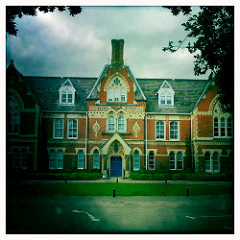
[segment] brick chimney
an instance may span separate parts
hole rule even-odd
[[[112,46],[112,57],[111,64],[114,65],[118,66],[119,67],[123,66],[124,62],[123,57],[124,39],[113,39],[111,40]]]

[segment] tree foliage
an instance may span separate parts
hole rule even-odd
[[[234,8],[230,6],[206,6],[200,7],[200,11],[196,14],[191,14],[193,8],[185,6],[187,7],[167,7],[175,16],[182,12],[185,15],[189,15],[188,20],[182,24],[185,28],[185,31],[189,32],[183,41],[179,41],[176,47],[173,41],[169,41],[168,47],[164,47],[163,51],[175,52],[180,48],[187,48],[190,53],[195,54],[194,69],[195,75],[199,75],[204,74],[210,71],[209,79],[214,80],[219,88],[220,98],[223,107],[227,110],[233,110],[234,96]],[[193,38],[194,42],[189,42],[183,47],[187,38]]]
[[[20,18],[24,15],[32,16],[36,16],[37,15],[37,11],[39,11],[44,13],[53,12],[57,10],[61,12],[65,11],[69,11],[70,16],[74,16],[81,13],[82,12],[82,8],[78,6],[66,6],[68,7],[62,6],[8,6],[6,9],[6,32],[11,35],[17,36],[18,29],[17,28],[15,20],[17,16],[18,17]]]

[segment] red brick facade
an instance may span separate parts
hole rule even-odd
[[[232,171],[233,164],[232,133],[233,126],[232,119],[232,114],[223,112],[220,107],[217,94],[217,90],[213,83],[207,81],[202,83],[202,90],[196,98],[192,110],[181,111],[177,109],[184,109],[180,100],[178,108],[177,98],[181,91],[176,89],[178,82],[169,83],[175,93],[176,101],[169,106],[157,106],[159,110],[153,112],[147,104],[149,99],[145,97],[144,92],[139,84],[123,61],[123,40],[112,40],[113,49],[111,65],[105,68],[102,74],[88,91],[88,95],[85,100],[86,110],[69,110],[74,104],[65,107],[58,103],[59,110],[44,110],[44,104],[42,110],[38,103],[41,95],[35,97],[27,83],[32,84],[29,79],[25,80],[12,64],[7,68],[8,96],[16,99],[20,110],[19,131],[8,135],[7,151],[8,155],[7,162],[8,167],[22,168],[22,149],[26,148],[28,157],[26,168],[35,171],[50,170],[68,171],[80,169],[91,169],[96,168],[100,169],[103,175],[116,176],[113,167],[119,161],[118,169],[120,176],[128,176],[132,171],[145,169],[167,171],[184,171],[218,173]],[[52,101],[58,102],[60,85],[55,91],[57,96]],[[152,98],[156,95],[154,104],[159,105],[157,90]],[[20,155],[18,166],[16,162],[16,148]],[[149,80],[145,83],[154,84],[155,82]],[[164,85],[159,80],[158,88]],[[81,97],[81,90],[75,95]],[[199,82],[195,81],[196,88]],[[40,91],[36,87],[35,92]],[[183,93],[180,97],[186,97]]]

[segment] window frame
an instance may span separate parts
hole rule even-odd
[[[133,154],[133,170],[135,171],[140,170],[140,154],[139,150],[136,149]]]
[[[155,161],[155,155],[154,151],[149,151],[148,156],[148,169],[151,170],[155,170],[155,164],[156,166]],[[153,157],[154,158],[150,159],[150,153],[152,157],[153,155]],[[150,168],[150,165],[153,166],[153,168]],[[150,160],[152,163],[150,164]]]
[[[170,121],[169,124],[169,140],[175,141],[176,140],[180,140],[180,126],[179,121]],[[171,136],[171,132],[173,132],[173,131],[177,132],[177,138],[172,138]],[[176,127],[176,126],[171,126],[172,123],[177,123],[177,128],[177,129],[178,130],[174,129],[173,130],[170,128],[175,127]]]
[[[68,119],[68,134],[67,132],[68,139],[77,139],[78,137],[78,120],[76,119]],[[76,130],[74,127],[70,129],[70,121],[76,122]],[[71,129],[71,131],[77,130],[76,131],[76,136],[70,136],[69,134]]]
[[[70,87],[65,86],[60,89],[60,104],[65,105],[74,105],[75,103],[75,90],[72,86]],[[72,99],[71,100],[71,101],[68,100]],[[63,100],[64,98],[64,102]]]
[[[120,94],[121,102],[126,102],[126,91],[124,87],[122,88],[121,89]]]
[[[98,149],[95,149],[93,152],[93,169],[100,169],[100,154]],[[96,167],[95,163],[96,165],[96,160],[97,162],[97,167]]]
[[[63,139],[64,135],[64,119],[56,118],[55,120],[54,118],[54,122],[53,125],[54,123],[53,134],[53,138],[58,139]],[[59,128],[56,128],[57,124],[57,120],[58,121],[61,120],[62,128],[63,129]],[[56,136],[56,130],[61,130],[61,136]]]
[[[77,169],[84,169],[85,157],[84,151],[83,150],[79,150],[78,153],[78,162]],[[81,156],[80,154],[81,152]]]
[[[115,117],[113,116],[109,116],[107,122],[107,126],[108,132],[115,132],[116,130],[116,126]],[[109,128],[111,127],[109,126],[113,126],[113,130]],[[112,119],[113,119],[111,124],[110,122],[111,118]]]
[[[165,122],[160,120],[158,121],[156,121],[155,124],[155,136],[156,140],[165,140],[166,133],[165,132]],[[163,131],[163,136],[162,138],[157,136],[161,136],[161,132]],[[160,125],[160,126],[157,125],[159,124],[163,124],[163,126]],[[160,129],[163,128],[163,130]],[[157,128],[159,127],[159,129]]]
[[[118,125],[117,123],[118,131],[119,132],[125,132],[126,130],[126,121],[124,116],[119,116],[117,120]],[[120,127],[122,127],[123,125],[123,129],[121,131]],[[123,122],[120,122],[120,118],[121,120]]]

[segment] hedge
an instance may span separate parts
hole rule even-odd
[[[216,174],[194,173],[158,173],[156,172],[150,173],[147,171],[142,172],[136,171],[135,173],[135,171],[130,174],[129,178],[133,180],[167,180],[165,179],[172,180],[181,180],[200,181],[232,181],[233,176],[229,175],[231,174],[221,173]]]

